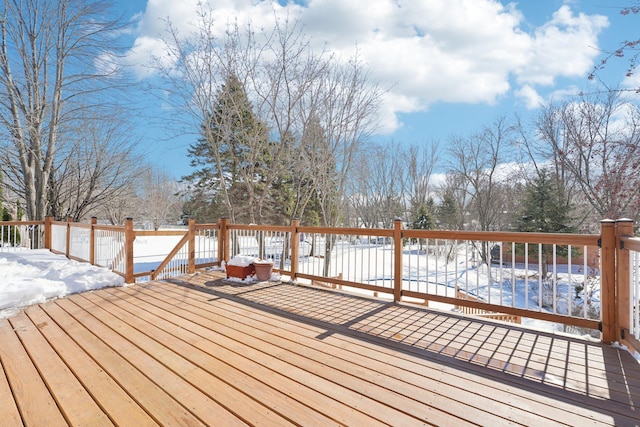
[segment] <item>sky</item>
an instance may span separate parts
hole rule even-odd
[[[274,12],[299,17],[314,45],[324,45],[345,58],[351,56],[357,47],[372,80],[387,90],[382,107],[385,119],[372,139],[380,145],[391,141],[415,145],[439,141],[442,148],[450,137],[470,135],[503,116],[512,117],[517,113],[524,121],[531,120],[545,103],[570,99],[578,93],[598,90],[597,83],[586,78],[607,51],[617,49],[622,41],[640,38],[640,15],[620,15],[622,7],[637,4],[636,0],[524,0],[514,2],[489,0],[309,0],[297,2],[248,0],[209,0],[216,12],[216,22],[224,23],[233,18],[267,28],[271,25]],[[144,82],[154,78],[148,64],[151,56],[160,54],[165,19],[169,19],[183,34],[190,32],[195,21],[197,0],[116,0],[116,9],[131,21],[127,62],[138,81]],[[193,135],[176,136],[149,118],[162,108],[159,100],[149,99],[144,102],[146,112],[139,120],[140,137],[151,161],[177,178],[191,172],[187,155],[188,145],[196,139]],[[616,59],[597,75],[610,87],[640,87],[640,74],[625,79],[625,59]]]

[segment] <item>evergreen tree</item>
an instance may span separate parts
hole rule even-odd
[[[441,203],[437,206],[436,213],[436,218],[439,229],[450,230],[456,230],[460,228],[458,217],[459,215],[455,200],[451,194],[445,194],[442,199]]]
[[[570,214],[571,206],[566,203],[563,194],[563,189],[556,186],[557,181],[545,170],[541,170],[538,176],[526,187],[522,214],[516,222],[517,231],[524,232],[559,233],[571,233],[576,232],[576,228],[571,224],[572,220]],[[539,254],[539,245],[528,245],[528,255],[535,258],[541,255],[543,268],[542,275],[546,280],[548,259],[553,254],[553,245],[542,245],[542,253]],[[556,246],[556,254],[563,256],[568,254],[568,247]],[[517,245],[516,249],[519,253],[524,253],[524,245]]]
[[[245,221],[256,222],[256,218],[265,215],[259,210],[263,205],[257,206],[268,199],[264,196],[267,192],[264,176],[272,165],[267,128],[255,115],[243,85],[235,74],[230,74],[218,90],[214,110],[201,128],[203,137],[189,147],[188,154],[191,159],[191,166],[199,169],[182,180],[192,182],[195,187],[201,190],[194,193],[201,200],[192,200],[197,204],[202,202],[222,205],[223,209],[214,209],[215,211],[224,210],[233,222]],[[204,187],[211,191],[203,191]]]
[[[522,214],[518,219],[516,224],[517,231],[526,232],[539,232],[548,233],[559,232],[568,233],[575,232],[575,227],[571,225],[572,219],[570,215],[571,206],[566,204],[562,195],[562,190],[555,185],[557,181],[553,179],[546,170],[542,170],[536,179],[526,187]]]
[[[435,228],[435,222],[434,218],[435,204],[433,198],[429,198],[426,203],[420,204],[417,209],[410,228],[415,229],[430,230]]]

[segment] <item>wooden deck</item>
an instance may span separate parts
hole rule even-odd
[[[555,334],[538,333],[515,325],[479,320],[409,305],[389,303],[290,284],[272,283],[241,285],[221,280],[212,272],[170,282],[157,282],[78,294],[30,308],[9,319],[0,320],[0,425],[54,426],[59,425],[258,425],[349,426],[472,425],[640,425],[640,366],[625,350]]]

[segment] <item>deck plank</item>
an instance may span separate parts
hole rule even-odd
[[[127,355],[128,359],[117,352],[104,342],[107,341],[113,345],[107,338],[103,340],[94,335],[93,331],[82,323],[92,316],[73,306],[71,302],[65,299],[60,299],[55,301],[42,305],[43,310],[68,334],[73,337],[75,342],[119,383],[159,424],[170,426],[189,426],[206,425],[173,399],[167,390],[172,390],[170,379],[166,389],[154,383],[137,368],[138,361],[133,356],[138,354]],[[132,362],[136,363],[135,367]]]
[[[332,421],[320,413],[312,413],[292,403],[292,399],[288,399],[284,396],[277,396],[277,390],[268,389],[260,382],[241,372],[235,372],[233,365],[213,364],[214,360],[197,348],[188,344],[174,336],[163,332],[153,324],[142,320],[140,314],[133,315],[112,305],[104,303],[99,306],[111,314],[101,313],[101,309],[94,311],[102,321],[114,325],[127,340],[149,354],[153,354],[155,358],[184,379],[191,382],[201,390],[206,390],[230,407],[236,408],[240,416],[251,424],[261,424],[266,422],[283,425],[293,422],[302,425],[329,425]],[[91,309],[92,301],[96,301],[100,298],[95,294],[73,297],[73,301],[85,309]],[[279,417],[274,408],[270,408],[259,402],[268,402],[273,400],[282,402],[282,412],[287,415]],[[201,367],[206,366],[229,382],[224,382]],[[202,408],[213,412],[209,406],[215,405],[222,408],[215,400],[213,404],[209,403]],[[209,422],[221,420],[217,417]],[[177,334],[188,332],[178,330]],[[160,317],[154,321],[161,321]],[[176,357],[180,354],[185,357]]]
[[[627,392],[612,399],[607,396],[591,395],[588,391],[575,389],[559,384],[545,376],[544,370],[537,373],[518,372],[523,367],[505,369],[504,365],[498,364],[494,365],[492,360],[481,364],[473,360],[468,360],[458,354],[456,349],[451,347],[445,338],[451,322],[448,313],[434,313],[428,314],[429,310],[421,308],[416,311],[422,317],[432,317],[424,322],[425,335],[432,334],[434,329],[443,340],[443,347],[434,349],[420,346],[408,347],[402,343],[386,338],[382,340],[386,345],[380,349],[384,351],[391,347],[389,354],[395,354],[394,348],[410,351],[417,354],[424,354],[425,349],[430,355],[442,356],[440,362],[435,365],[441,368],[443,363],[451,365],[450,357],[455,357],[454,362],[462,361],[466,363],[453,363],[463,369],[476,368],[483,376],[489,374],[497,378],[499,388],[504,383],[512,383],[515,394],[521,393],[525,402],[531,399],[544,401],[548,395],[553,399],[541,404],[541,413],[545,413],[549,403],[559,405],[560,410],[566,410],[565,400],[578,415],[587,413],[586,418],[594,417],[605,423],[610,423],[614,419],[633,424],[639,417],[638,412],[639,396],[630,386]],[[306,296],[296,294],[295,290],[283,292],[273,291],[271,297],[259,290],[248,291],[217,281],[206,282],[200,281],[198,284],[228,295],[242,294],[242,299],[260,304],[269,304],[274,307],[289,309],[296,313],[302,313],[307,316],[312,312],[315,319],[327,319],[316,315],[319,311],[318,306],[324,302],[318,297],[310,303],[313,307],[309,312],[305,302]],[[610,380],[610,386],[616,388],[620,384],[632,385],[638,374],[637,364],[626,351],[599,344],[553,334],[541,333],[510,325],[504,325],[527,334],[543,342],[564,341],[585,343],[591,353],[599,354],[603,359],[609,359],[607,375],[620,370],[617,366],[621,357],[626,360],[628,375]],[[395,310],[407,310],[404,305],[390,305]],[[454,315],[454,323],[471,321],[468,319],[460,319]],[[584,412],[585,400],[592,409]],[[382,338],[374,334],[366,339]],[[481,325],[486,325],[487,321],[480,321]],[[353,327],[353,324],[349,324],[349,333]],[[500,373],[507,373],[511,375],[505,377]],[[291,298],[295,298],[299,303],[292,302]],[[390,320],[394,316],[386,315]],[[331,304],[339,304],[334,300]],[[302,294],[308,291],[304,288]],[[289,293],[295,294],[290,298]]]
[[[327,349],[325,339],[319,344],[317,337],[327,332],[320,329],[305,332],[298,323],[292,321],[284,326],[279,318],[272,324],[267,315],[263,313],[258,320],[248,315],[247,308],[225,300],[225,308],[218,309],[220,303],[213,306],[206,303],[208,295],[200,295],[201,308],[210,310],[217,315],[216,325],[233,324],[243,335],[252,336],[262,329],[264,333],[276,334],[281,337],[280,345],[289,352],[300,351],[294,343],[304,343],[303,350],[308,350],[301,355],[306,359],[314,359],[335,367],[341,362],[344,370],[355,363],[362,369],[367,369],[361,376],[367,378],[378,377],[382,374],[389,375],[385,386],[396,391],[404,389],[405,397],[422,396],[428,393],[441,393],[444,400],[432,399],[433,403],[449,409],[458,416],[473,420],[480,417],[490,423],[500,423],[512,417],[528,425],[538,424],[562,417],[568,420],[569,424],[586,421],[582,407],[571,407],[573,412],[566,413],[567,407],[540,412],[540,408],[548,408],[550,400],[534,406],[529,400],[517,401],[508,391],[504,391],[502,383],[492,387],[485,382],[460,380],[454,377],[454,381],[450,384],[444,382],[445,378],[424,377],[418,379],[412,370],[406,370],[406,366],[397,366],[396,359],[388,360],[376,360],[375,355],[380,353],[381,349],[377,347],[370,349],[363,346],[361,341],[351,340],[349,344]],[[183,298],[175,288],[160,286],[148,291],[159,298],[165,291],[168,297],[165,301],[170,302],[172,298]],[[194,321],[207,318],[205,314],[196,314],[196,309],[190,309],[194,314]],[[313,353],[313,347],[324,347],[324,352]],[[604,416],[600,421],[608,424],[612,418]],[[221,320],[219,316],[225,316],[227,324]],[[164,308],[170,309],[169,303]],[[191,297],[198,295],[191,293]],[[358,351],[361,356],[358,360]]]
[[[22,418],[25,425],[67,426],[67,423],[41,377],[11,326],[7,320],[0,320],[0,359]]]
[[[358,366],[356,370],[350,369],[353,365],[352,361],[338,358],[334,353],[341,353],[337,348],[332,354],[314,355],[312,344],[303,339],[304,337],[296,333],[290,333],[287,338],[279,337],[277,331],[265,330],[262,318],[256,320],[246,312],[235,313],[212,307],[204,302],[205,294],[200,305],[196,301],[192,302],[194,306],[188,310],[191,321],[198,322],[206,330],[211,329],[211,322],[206,321],[212,314],[216,316],[216,330],[229,336],[240,333],[244,336],[244,342],[269,353],[290,366],[296,366],[318,377],[323,377],[335,384],[340,384],[359,393],[365,393],[380,403],[384,395],[385,404],[398,408],[412,414],[422,414],[432,422],[441,423],[457,418],[459,425],[480,415],[493,424],[505,423],[506,418],[518,415],[518,411],[504,411],[504,418],[478,408],[469,407],[467,403],[438,394],[435,390],[410,385],[387,375],[384,371],[372,369],[365,364]],[[147,290],[147,295],[165,301],[160,306],[165,310],[171,310],[172,295],[162,296],[162,289]],[[447,408],[447,413],[432,407]],[[531,417],[530,421],[539,420],[539,417]],[[525,414],[520,414],[523,420]]]
[[[326,339],[319,343],[317,337],[321,332],[317,330],[307,331],[299,329],[299,325],[292,323],[285,326],[280,325],[273,333],[280,336],[283,341],[282,345],[290,351],[296,351],[294,343],[289,337],[296,336],[296,342],[304,343],[309,350],[304,353],[304,357],[321,361],[332,366],[343,366],[344,370],[351,364],[373,370],[363,376],[382,374],[389,375],[388,386],[396,391],[406,389],[409,384],[416,388],[405,390],[407,396],[420,395],[425,392],[441,394],[446,397],[448,405],[459,417],[466,413],[468,417],[487,416],[488,421],[500,413],[506,418],[515,417],[528,423],[541,422],[541,417],[535,413],[536,408],[527,408],[529,404],[507,407],[503,404],[511,400],[510,395],[497,388],[491,389],[488,397],[473,391],[480,384],[476,383],[457,383],[453,385],[431,378],[416,378],[413,372],[398,368],[395,361],[384,361],[376,360],[377,349],[370,351],[364,347],[361,351],[362,343],[354,341],[347,346],[341,345],[327,350]],[[230,303],[226,315],[231,319],[240,317],[247,326],[242,332],[249,335],[254,330],[263,329],[266,333],[270,328],[270,319],[264,318],[255,320],[249,319],[243,309]],[[480,396],[482,400],[478,402],[473,401]],[[524,412],[528,409],[529,413]]]
[[[0,425],[5,426],[22,426],[22,420],[7,378],[1,361],[2,357],[0,355],[0,366],[1,370],[0,375]],[[0,328],[7,327],[8,323],[4,320],[0,322]]]
[[[36,325],[51,346],[65,362],[69,368],[82,383],[88,392],[92,395],[96,402],[109,416],[116,425],[154,426],[158,425],[149,414],[140,407],[115,380],[91,358],[38,306],[33,306],[24,311]]]
[[[374,405],[371,400],[359,394],[351,392],[340,384],[324,381],[319,377],[303,369],[296,369],[297,366],[282,362],[283,353],[277,357],[267,353],[268,341],[263,341],[249,346],[248,337],[243,336],[242,342],[232,339],[224,340],[223,331],[218,329],[222,325],[218,325],[214,334],[210,328],[197,328],[195,323],[188,323],[185,325],[193,331],[197,330],[201,337],[212,339],[210,348],[218,352],[230,350],[225,352],[225,360],[231,360],[235,366],[244,366],[244,375],[255,375],[260,372],[259,376],[263,381],[267,380],[277,389],[287,393],[291,393],[290,387],[294,385],[296,381],[300,384],[310,384],[319,391],[323,391],[328,395],[323,397],[319,392],[310,393],[303,388],[297,387],[297,391],[305,394],[292,394],[297,399],[304,399],[306,403],[319,409],[331,407],[330,416],[336,416],[342,414],[340,422],[345,422],[350,425],[374,425],[375,420],[365,414],[375,411],[382,412],[383,417],[387,413],[388,421],[417,423],[415,420],[398,411],[388,411],[379,405]],[[193,308],[178,310],[165,310],[173,308],[170,305],[162,308],[166,318],[172,313],[178,316],[189,316]],[[245,365],[240,361],[238,356],[243,356],[247,359],[259,360],[261,365],[253,364]],[[353,407],[344,406],[341,402],[356,399]],[[285,372],[285,375],[279,374],[272,379],[268,378],[279,372]],[[237,336],[237,332],[232,331],[227,337]],[[360,409],[362,413],[358,415],[352,408]],[[153,298],[152,294],[147,294],[146,298]],[[297,380],[287,379],[286,375]],[[342,382],[348,379],[342,377]],[[200,342],[200,346],[206,347]],[[196,343],[198,338],[194,337]],[[264,370],[265,367],[271,371]]]
[[[114,425],[70,370],[44,338],[37,329],[44,324],[34,325],[24,312],[20,312],[9,320],[16,333],[28,352],[30,357],[68,423],[72,425],[95,426],[107,426]]]
[[[162,389],[168,391],[173,396],[181,396],[176,400],[186,409],[204,423],[208,425],[219,423],[226,425],[244,425],[238,418],[191,384],[185,378],[185,374],[197,376],[200,372],[195,372],[194,366],[186,363],[180,355],[172,352],[162,344],[155,343],[143,334],[136,334],[128,324],[117,317],[109,315],[103,308],[91,305],[87,306],[81,303],[85,301],[77,294],[64,301],[65,308],[72,310],[72,302],[87,313],[91,311],[91,317],[83,313],[78,318],[87,328],[99,334],[102,339],[109,343],[110,347],[123,356],[134,359],[139,370]],[[210,379],[205,377],[204,381]]]

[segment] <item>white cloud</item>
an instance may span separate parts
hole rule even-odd
[[[575,16],[569,6],[565,5],[554,13],[551,20],[535,31],[530,52],[531,57],[526,66],[517,72],[518,80],[523,83],[545,85],[552,85],[558,76],[568,76],[572,77],[585,75],[592,69],[594,60],[600,53],[597,48],[598,44],[597,38],[600,32],[608,26],[608,18],[599,15],[589,16],[582,13]]]
[[[419,1],[381,0],[308,0],[304,6],[290,2],[284,7],[275,2],[248,0],[210,0],[222,32],[228,22],[237,19],[240,24],[251,22],[254,28],[270,29],[273,25],[273,15],[299,17],[314,46],[325,46],[343,58],[349,58],[357,50],[370,69],[370,75],[384,87],[392,87],[383,110],[388,114],[424,111],[434,102],[493,103],[511,91],[526,101],[528,108],[533,108],[541,102],[537,87],[553,85],[558,78],[585,75],[590,70],[597,55],[598,35],[609,24],[606,16],[577,14],[567,4],[561,6],[547,23],[530,31],[523,15],[514,4],[504,5],[494,0],[439,0]],[[161,19],[167,17],[185,34],[192,31],[198,1],[150,0],[139,24],[140,37],[131,53],[135,63],[144,64],[152,51],[158,56],[158,38],[165,26]],[[402,124],[395,119],[388,119],[387,131]],[[137,71],[140,77],[147,77],[149,70],[138,64]]]
[[[519,89],[515,91],[516,96],[523,99],[527,109],[534,109],[538,108],[544,104],[544,100],[532,86],[526,84]]]

